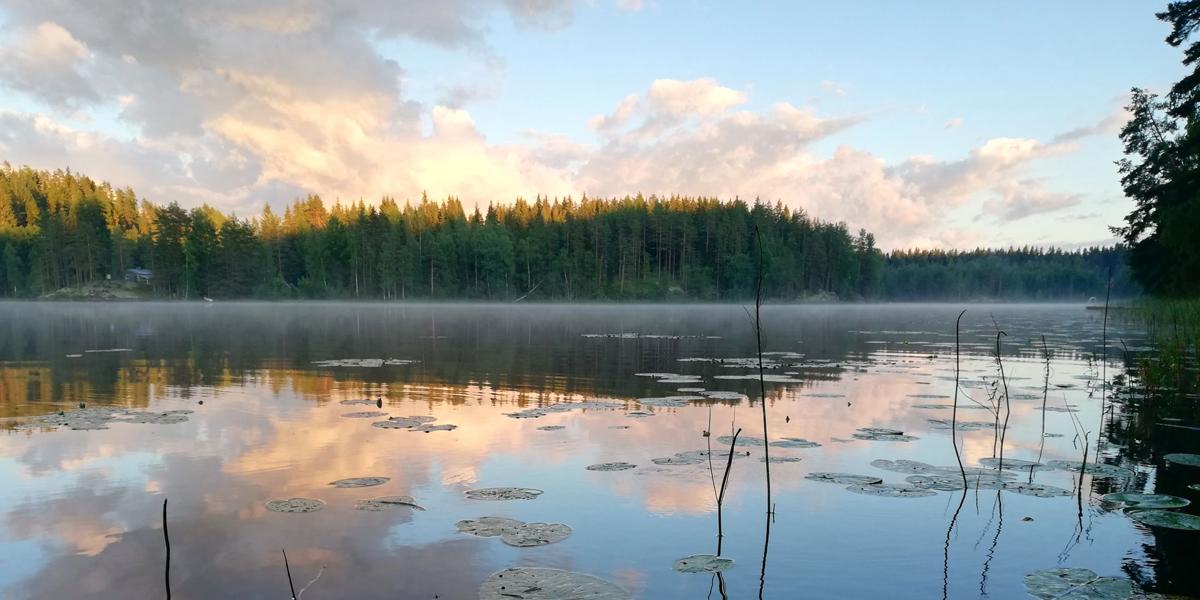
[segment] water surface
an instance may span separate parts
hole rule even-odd
[[[673,572],[676,559],[717,549],[716,488],[724,463],[660,467],[652,459],[704,448],[737,427],[743,436],[763,437],[757,380],[727,378],[756,372],[736,359],[754,356],[753,327],[743,306],[238,304],[38,304],[0,304],[0,501],[0,596],[7,598],[157,598],[163,589],[162,500],[169,497],[172,590],[176,598],[281,598],[288,594],[281,548],[286,548],[297,588],[322,573],[304,597],[474,598],[487,575],[510,566],[544,566],[583,572],[612,581],[639,598],[720,597],[712,576]],[[1122,480],[1084,478],[1082,513],[1078,496],[1041,498],[990,490],[969,491],[948,538],[961,491],[916,498],[877,498],[804,478],[811,472],[851,472],[902,484],[907,476],[870,466],[874,458],[957,465],[949,433],[930,424],[951,411],[913,405],[949,403],[954,393],[954,323],[959,305],[862,306],[767,306],[763,313],[769,374],[789,381],[766,383],[770,439],[797,437],[819,442],[817,449],[770,448],[772,455],[802,460],[771,465],[775,514],[767,545],[763,448],[733,461],[724,511],[723,554],[737,562],[724,576],[728,597],[850,597],[1023,597],[1023,575],[1043,568],[1080,567],[1177,592],[1194,589],[1194,542],[1174,543],[1097,502],[1109,490],[1160,491],[1185,495],[1190,476],[1176,474],[1164,491],[1156,454],[1105,443],[1097,457],[1135,472]],[[971,305],[963,322],[960,402],[984,404],[1006,382],[1011,409],[1003,452],[1008,459],[1079,460],[1083,432],[1094,450],[1102,430],[1121,422],[1123,405],[1101,419],[1101,376],[1119,373],[1123,349],[1145,346],[1136,327],[1110,323],[1104,364],[1100,313],[1072,305]],[[27,427],[28,418],[82,406],[191,411],[186,422],[171,424],[116,423],[95,431]],[[522,549],[456,532],[455,522],[487,515],[568,524],[574,531],[564,542]],[[381,429],[342,414],[368,409],[394,416],[429,415],[458,429],[427,433]],[[745,393],[745,400],[647,408],[636,399],[689,394],[678,387]],[[491,502],[466,499],[466,489],[516,485],[545,491],[535,500]],[[962,460],[970,467],[997,453],[992,429],[961,433]],[[382,495],[412,495],[425,510],[358,511],[355,501]],[[588,408],[517,420],[505,414],[562,402],[619,402],[619,408]],[[290,496],[322,499],[326,508],[306,515],[269,512],[265,502]],[[851,436],[863,427],[893,427],[919,439],[908,442],[866,441]],[[1075,490],[1080,474],[1057,470],[1036,473],[1036,482]],[[390,477],[380,488],[336,489],[329,482],[362,475]],[[379,367],[329,367],[317,362],[347,358],[397,360]],[[1043,412],[1044,350],[1050,355],[1049,405],[1077,412]],[[698,375],[699,383],[667,383],[637,373]],[[632,471],[593,472],[586,465],[614,461],[634,463]],[[994,421],[988,410],[963,409],[959,420]],[[997,328],[1002,329],[1003,383],[994,354]],[[377,400],[383,407],[341,404],[346,400]]]

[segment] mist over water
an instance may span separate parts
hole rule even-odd
[[[0,306],[0,594],[3,598],[158,598],[163,587],[162,498],[169,498],[172,591],[179,598],[281,598],[289,593],[280,549],[284,547],[298,588],[326,567],[305,597],[473,598],[490,573],[513,566],[562,568],[608,579],[640,599],[708,596],[712,577],[673,571],[675,560],[716,550],[716,502],[709,464],[659,465],[651,460],[706,448],[737,427],[747,439],[763,437],[756,380],[730,377],[757,373],[742,360],[754,356],[753,326],[743,305],[288,304],[219,302],[100,304],[4,303]],[[970,490],[947,545],[947,531],[960,491],[906,499],[864,495],[804,477],[813,472],[846,472],[904,484],[906,475],[870,465],[877,458],[956,466],[949,433],[929,421],[949,418],[950,410],[913,406],[950,403],[954,392],[954,321],[962,305],[764,306],[764,346],[775,382],[766,383],[771,442],[788,436],[819,442],[819,448],[771,448],[771,455],[801,459],[772,465],[775,507],[762,597],[943,597],[1023,597],[1025,575],[1042,568],[1077,567],[1178,590],[1195,584],[1183,567],[1195,553],[1097,502],[1108,491],[1163,491],[1154,466],[1124,447],[1101,445],[1099,461],[1131,470],[1127,478],[1104,479],[1060,469],[1034,473],[1036,482],[1073,491],[1083,476],[1083,516],[1074,495],[1044,498],[993,490]],[[1073,416],[1089,431],[1094,450],[1102,424],[1120,420],[1122,405],[1107,420],[1100,417],[1101,315],[1077,305],[970,305],[962,323],[962,407],[986,400],[998,374],[994,353],[997,327],[1005,331],[1002,353],[1011,406],[1004,455],[1008,459],[1079,460]],[[763,447],[746,446],[734,461],[724,504],[723,555],[736,562],[723,576],[731,598],[758,594],[764,541]],[[566,524],[572,531],[564,541],[526,548],[460,533],[454,523],[483,516]],[[110,423],[105,430],[23,427],[34,416],[76,411],[81,405],[157,412],[190,410],[184,423]],[[377,418],[345,418],[356,411],[432,417],[457,429],[425,433],[372,427]],[[1146,344],[1139,329],[1118,319],[1108,327],[1108,376],[1121,371],[1119,342],[1135,351]],[[992,429],[959,432],[964,464],[974,466],[995,453]],[[641,405],[636,399],[697,394],[680,388],[743,393],[747,399]],[[470,500],[466,490],[506,486],[541,489],[535,500]],[[355,510],[358,500],[389,495],[410,495],[423,509]],[[294,497],[320,499],[325,508],[305,515],[270,512],[267,501]],[[856,429],[893,427],[919,439],[904,443],[855,439]],[[615,402],[518,419],[506,415],[562,403]],[[329,482],[366,475],[391,478],[379,487],[342,489]],[[1042,411],[1044,334],[1051,359],[1048,405],[1077,412]],[[990,422],[993,414],[977,407],[958,410],[958,421]],[[622,460],[638,467],[622,471],[589,471],[585,466]],[[343,359],[365,359],[364,366],[337,366]]]

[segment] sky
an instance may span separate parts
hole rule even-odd
[[[1074,247],[1114,241],[1107,226],[1117,225],[1132,206],[1119,186],[1120,130],[1131,86],[1160,91],[1182,76],[1181,53],[1163,42],[1169,28],[1153,16],[1163,3],[1119,0],[966,2],[723,2],[692,0],[265,0],[253,3],[234,0],[0,0],[0,161],[46,169],[68,168],[134,191],[151,202],[210,206],[248,218],[312,192],[343,202],[459,197],[468,208],[540,196],[698,195],[785,203],[814,217],[872,231],[883,248],[1048,245]]]

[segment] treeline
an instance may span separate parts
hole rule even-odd
[[[1072,251],[1028,247],[1004,249],[978,249],[970,251],[924,250],[897,251],[887,254],[883,280],[883,296],[889,300],[906,301],[976,299],[1017,300],[1084,300],[1090,297],[1104,298],[1107,279],[1111,271],[1113,298],[1125,298],[1140,295],[1140,288],[1133,278],[1128,263],[1128,253],[1123,246],[1086,248]]]
[[[377,208],[360,203],[326,205],[317,195],[297,200],[280,215],[267,206],[253,219],[231,217],[207,206],[186,210],[175,204],[160,206],[139,199],[131,188],[118,189],[67,171],[48,172],[2,165],[0,175],[0,297],[35,297],[123,278],[129,268],[151,269],[153,295],[164,298],[209,298],[514,299],[611,300],[648,299],[742,300],[755,295],[758,250],[754,227],[761,231],[764,294],[771,299],[914,300],[961,299],[1079,299],[1102,295],[1107,274],[1112,269],[1117,297],[1136,294],[1121,247],[1069,251],[1035,249],[879,252],[870,233],[820,221],[783,206],[687,197],[518,201],[467,214],[457,199],[403,203],[385,197]]]
[[[608,299],[744,299],[754,295],[757,275],[756,226],[761,235],[764,294],[777,299],[820,297],[851,299],[880,297],[884,258],[867,231],[851,234],[844,224],[828,224],[782,206],[686,197],[518,201],[467,214],[457,199],[403,203],[385,197],[377,208],[360,203],[326,205],[317,195],[295,201],[281,216],[266,207],[254,219],[236,218],[207,207],[186,210],[175,204],[159,206],[138,199],[135,193],[65,171],[46,172],[4,165],[0,172],[0,294],[7,297],[38,297],[62,288],[79,288],[122,277],[131,268],[151,269],[154,294],[166,298],[349,298]]]

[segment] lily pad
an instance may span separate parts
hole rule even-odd
[[[974,431],[986,429],[995,429],[995,422],[973,421],[958,421],[954,424],[957,431]],[[935,429],[950,429],[952,424],[951,419],[927,419],[928,423]]]
[[[778,440],[770,442],[769,445],[773,447],[788,448],[809,448],[820,447],[822,444],[801,438],[789,437],[785,437]]]
[[[112,419],[117,422],[148,424],[176,424],[188,421],[187,413],[182,413],[173,411],[160,413],[135,411],[126,413],[119,418]]]
[[[384,416],[388,413],[377,411],[360,411],[356,412],[344,413],[341,416],[348,418],[370,418]]]
[[[386,496],[362,500],[358,501],[355,506],[356,510],[376,511],[380,511],[403,507],[411,508],[424,511],[424,508],[416,504],[414,499],[410,496],[397,495],[395,496]]]
[[[507,569],[494,573],[485,580],[479,589],[479,600],[628,600],[632,597],[621,588],[607,581],[585,574],[557,569],[520,567]]]
[[[422,425],[419,422],[405,418],[392,418],[385,421],[372,422],[372,426],[384,429],[410,429]]]
[[[691,401],[705,400],[705,396],[669,396],[667,397],[641,398],[637,399],[637,403],[644,406],[659,407],[687,407]]]
[[[802,461],[802,459],[798,457],[784,456],[771,456],[768,460],[765,456],[759,459],[760,462],[768,462],[772,464],[783,463],[798,463]]]
[[[610,462],[588,465],[585,469],[592,471],[599,471],[603,472],[620,471],[632,469],[636,467],[636,465],[625,462]]]
[[[427,433],[435,431],[452,431],[458,428],[458,426],[453,424],[441,424],[435,425],[426,423],[428,424],[423,424],[410,428],[410,431],[415,431]]]
[[[543,431],[553,431],[565,429],[565,426],[559,425],[549,425],[537,427],[538,430]]]
[[[893,442],[910,442],[919,439],[918,437],[899,433],[882,433],[885,431],[894,431],[885,429],[873,428],[860,429],[851,436],[859,440]]]
[[[1156,527],[1188,531],[1200,531],[1200,516],[1165,510],[1137,510],[1128,513],[1130,517],[1139,522],[1152,527]]]
[[[669,457],[656,458],[652,459],[653,463],[660,465],[676,466],[681,465],[691,465],[704,463],[710,458],[720,461],[727,461],[730,455],[730,451],[720,450],[710,452],[706,450],[694,450],[692,451],[681,452]],[[739,458],[747,456],[747,453],[735,452],[732,454],[733,458]]]
[[[709,400],[716,401],[739,401],[747,400],[748,396],[739,392],[723,391],[717,391],[704,391],[699,393]],[[678,391],[685,391],[681,389]]]
[[[461,520],[456,523],[456,527],[459,532],[482,537],[495,537],[514,530],[519,526],[525,524],[522,521],[504,517],[487,516],[476,519]]]
[[[860,484],[846,486],[847,490],[853,492],[866,495],[901,498],[933,496],[936,492],[911,485],[903,484],[887,484],[881,483],[877,484],[864,485]]]
[[[758,438],[746,436],[746,437],[739,436],[734,444],[733,436],[719,436],[716,441],[720,444],[727,447],[732,444],[736,446],[764,446],[764,441],[762,438]]]
[[[1164,494],[1151,494],[1127,492],[1105,494],[1101,499],[1105,502],[1120,505],[1125,508],[1138,509],[1174,509],[1186,507],[1190,504],[1190,500],[1176,496]]]
[[[1017,481],[1003,482],[1002,490],[1008,491],[1024,495],[1042,498],[1071,496],[1075,493],[1071,490],[1043,484]]]
[[[680,559],[675,562],[673,567],[675,571],[686,573],[717,573],[726,571],[734,566],[734,560],[709,554],[698,554],[685,557]]]
[[[816,481],[846,485],[869,485],[882,483],[882,479],[878,477],[845,473],[829,472],[813,472],[805,476],[805,479]]]
[[[1096,478],[1130,478],[1134,475],[1132,471],[1128,469],[1111,465],[1103,464],[1087,463],[1086,468],[1081,461],[1061,460],[1050,460],[1047,465],[1057,469],[1078,473],[1086,469],[1086,473],[1091,475]]]
[[[376,400],[366,399],[349,399],[340,401],[339,404],[344,405],[374,405],[378,402]]]
[[[322,501],[317,499],[305,498],[291,498],[284,500],[273,500],[266,502],[267,509],[275,512],[288,513],[308,513],[317,511],[322,509],[326,504]]]
[[[469,499],[494,501],[515,500],[530,500],[535,499],[544,492],[541,490],[530,488],[502,487],[495,488],[484,488],[466,491],[465,494]]]
[[[938,468],[932,465],[923,462],[904,459],[894,460],[881,459],[871,460],[871,466],[885,470],[902,473],[920,474],[936,472]]]
[[[1036,571],[1023,577],[1027,593],[1041,600],[1124,600],[1133,595],[1134,589],[1132,583],[1126,579],[1114,577],[1101,577],[1089,569],[1075,568],[1060,568]]]
[[[626,417],[635,418],[640,418],[653,417],[655,413],[651,412],[638,410],[633,410],[635,411],[630,411],[625,414]]]
[[[516,547],[533,547],[547,545],[564,540],[571,535],[572,529],[566,524],[533,522],[531,523],[522,523],[516,528],[501,535],[501,539],[505,544]]]
[[[333,481],[329,485],[339,488],[352,488],[371,487],[385,484],[391,480],[387,477],[359,477],[355,478],[350,478]]]
[[[1024,460],[1018,459],[1004,458],[1002,462],[1000,458],[996,457],[981,458],[979,463],[986,467],[994,469],[1017,470],[1027,471],[1032,470],[1051,470],[1048,466],[1042,464],[1035,461]]]
[[[1164,455],[1163,459],[1167,462],[1175,464],[1190,466],[1195,467],[1200,467],[1200,454],[1180,453],[1173,453]]]

